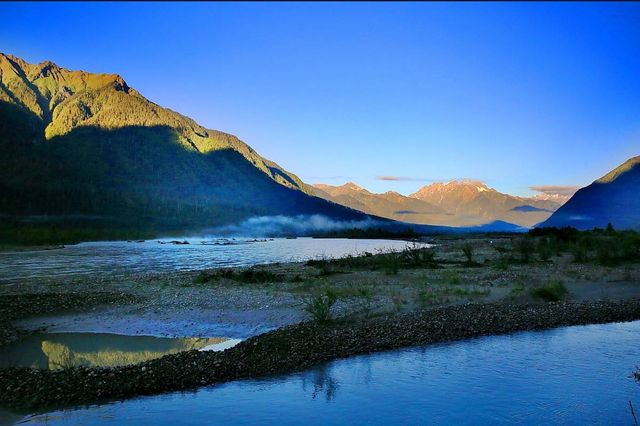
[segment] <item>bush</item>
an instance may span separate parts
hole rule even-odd
[[[574,262],[579,263],[583,263],[589,261],[589,254],[587,249],[584,244],[576,242],[570,246],[569,250],[573,257]]]
[[[526,237],[518,238],[514,243],[514,247],[520,256],[520,261],[525,264],[530,262],[532,255],[534,251],[534,247],[533,243],[530,238]]]
[[[539,240],[537,248],[538,253],[541,261],[546,262],[554,255],[551,241],[546,237]]]
[[[442,273],[442,279],[446,284],[451,285],[457,285],[461,284],[461,280],[458,274],[454,271],[446,271]]]
[[[384,271],[386,275],[397,275],[399,271],[401,264],[400,258],[398,254],[394,253],[390,253],[381,255],[380,260]]]
[[[236,281],[247,283],[267,283],[279,281],[282,277],[269,271],[265,270],[260,270],[248,269],[240,272],[235,278],[230,278]]]
[[[555,281],[547,284],[545,286],[533,289],[530,292],[533,297],[539,298],[549,302],[562,300],[561,299],[569,292],[562,281]]]
[[[222,278],[229,279],[233,279],[235,272],[231,269],[219,269],[221,270],[207,271],[201,271],[197,276],[193,278],[192,282],[195,284],[204,284]]]
[[[316,322],[325,322],[331,319],[331,309],[337,300],[336,293],[330,289],[326,289],[324,292],[312,294],[303,300],[304,309]]]
[[[425,266],[431,268],[437,268],[437,263],[435,259],[435,251],[431,249],[427,248],[416,248],[415,245],[412,249],[408,247],[403,250],[401,254],[402,259],[407,266],[416,267]]]
[[[280,280],[283,278],[281,275],[275,274],[269,271],[263,270],[247,269],[236,273],[233,269],[219,269],[221,270],[209,271],[201,271],[193,280],[193,284],[204,284],[214,280],[225,279],[243,283],[262,283],[275,282]]]
[[[296,275],[291,278],[290,277],[290,282],[295,283],[301,283],[305,281],[305,279],[298,274],[296,274]]]
[[[470,265],[474,264],[473,257],[473,248],[469,243],[465,243],[462,247],[462,251],[466,259],[466,264]]]
[[[491,266],[494,270],[501,271],[507,271],[509,268],[509,264],[508,260],[501,256],[497,259],[492,262],[491,261]]]

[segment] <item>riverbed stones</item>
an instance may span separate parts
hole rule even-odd
[[[136,365],[110,368],[73,368],[57,371],[16,368],[0,370],[0,403],[15,409],[32,410],[63,407],[68,405],[187,389],[231,380],[292,372],[338,358],[413,345],[425,345],[479,336],[584,324],[640,320],[640,299],[632,299],[624,301],[566,302],[531,304],[478,304],[458,305],[355,321],[341,320],[324,324],[307,322],[285,327],[247,339],[236,346],[221,352],[190,351],[169,355]]]

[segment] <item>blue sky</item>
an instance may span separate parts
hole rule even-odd
[[[502,191],[528,196],[531,185],[585,185],[640,151],[640,4],[622,3],[499,4],[445,3],[218,3],[69,3],[0,3],[0,51],[14,54],[32,62],[51,60],[66,68],[118,73],[150,100],[192,117],[204,126],[236,134],[262,154],[308,181],[338,184],[351,180],[379,193],[391,189],[408,194],[428,182],[458,178],[477,178]],[[376,176],[395,176],[401,180],[376,180]]]

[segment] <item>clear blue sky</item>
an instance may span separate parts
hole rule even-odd
[[[383,3],[167,4],[0,3],[0,50],[36,62],[49,59],[66,68],[118,73],[150,100],[194,118],[203,125],[236,134],[262,154],[308,181],[338,184],[351,179],[378,193],[390,189],[408,194],[429,181],[468,177],[482,180],[502,191],[526,195],[530,185],[585,185],[633,155],[640,155],[640,4],[568,3],[557,4]],[[416,179],[391,181],[377,180],[380,175]]]

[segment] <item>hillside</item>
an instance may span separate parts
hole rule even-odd
[[[392,191],[381,194],[374,194],[352,183],[339,186],[319,184],[314,186],[316,195],[338,203],[376,215],[393,219],[415,223],[462,227],[485,225],[496,221],[512,223],[521,226],[529,227],[547,218],[561,205],[554,201],[517,197],[501,193],[480,182],[472,181],[452,181],[447,183],[435,183],[423,187],[408,197]]]
[[[82,71],[70,71],[48,61],[32,65],[14,56],[0,54],[0,146],[4,153],[0,160],[0,214],[50,220],[60,217],[111,223],[123,223],[163,228],[176,228],[210,226],[227,223],[254,215],[322,213],[335,218],[363,218],[363,214],[309,195],[299,178],[261,156],[235,136],[202,127],[189,118],[151,102],[130,86],[118,74],[95,74]]]
[[[581,189],[564,205],[559,209],[547,220],[539,225],[542,227],[551,226],[561,227],[570,226],[580,229],[591,229],[595,227],[605,228],[609,222],[617,229],[640,229],[640,155],[630,159],[601,178],[586,187]]]

